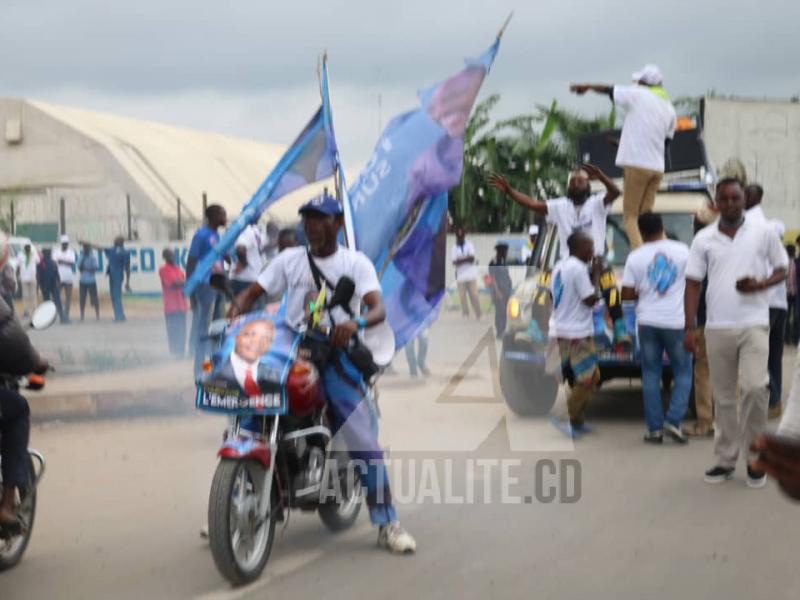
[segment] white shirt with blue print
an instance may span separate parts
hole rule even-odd
[[[625,265],[621,286],[635,289],[638,296],[636,310],[638,324],[667,329],[683,329],[685,324],[684,311],[684,296],[687,266],[689,257],[689,248],[684,243],[667,239],[645,243],[629,255]]]

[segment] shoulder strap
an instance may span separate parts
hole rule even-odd
[[[325,281],[331,293],[335,289],[335,285],[332,285],[330,281],[324,276],[316,264],[309,249],[307,251],[307,256],[309,264],[310,269],[316,285],[318,292],[322,287],[322,281]]]
[[[318,291],[322,289],[322,280],[326,283],[330,293],[332,294],[335,289],[335,284],[332,284],[330,280],[325,277],[316,264],[309,249],[306,251],[310,269]],[[349,307],[343,307],[346,312],[352,317],[352,312]]]

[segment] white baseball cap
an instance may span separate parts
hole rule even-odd
[[[663,76],[661,71],[657,65],[651,64],[647,64],[640,70],[632,74],[632,80],[635,82],[642,82],[648,85],[661,85],[663,82]]]
[[[529,226],[528,232],[529,236],[536,235],[538,235],[539,231],[539,229],[538,225],[534,224],[533,224]]]
[[[66,234],[65,234],[60,237],[60,241],[62,244],[65,243],[69,243],[69,236]]]

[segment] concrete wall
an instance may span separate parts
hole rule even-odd
[[[763,205],[766,215],[784,220],[788,229],[800,229],[800,103],[776,101],[734,100],[706,98],[704,137],[709,157],[715,168],[719,169],[729,158],[738,157],[746,167],[749,181],[761,183],[765,191]]]

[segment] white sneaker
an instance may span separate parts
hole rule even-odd
[[[414,538],[400,526],[398,522],[394,522],[380,528],[377,542],[379,547],[385,548],[394,553],[403,554],[410,554],[416,552],[416,542]]]
[[[209,538],[209,527],[207,523],[206,523],[201,526],[199,534],[200,534],[200,538],[204,540],[208,540]]]

